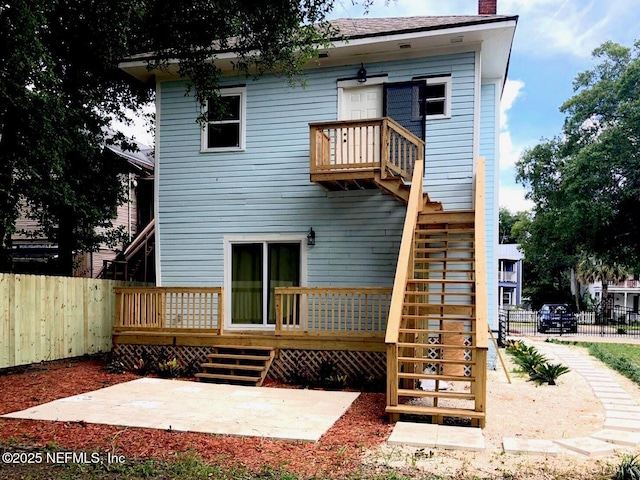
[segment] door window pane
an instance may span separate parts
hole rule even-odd
[[[263,244],[232,244],[232,318],[234,324],[247,324],[258,325],[263,324]]]
[[[269,271],[268,286],[269,290],[268,309],[269,314],[268,319],[268,324],[275,324],[275,287],[291,287],[300,285],[300,244],[279,244],[273,243],[268,245],[268,267]]]

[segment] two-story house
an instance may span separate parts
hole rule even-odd
[[[498,248],[498,304],[500,309],[508,309],[520,305],[522,301],[523,273],[523,267],[524,255],[519,249],[519,244],[500,244]]]
[[[478,424],[484,424],[488,323],[496,324],[499,101],[504,88],[517,16],[495,15],[495,1],[481,0],[478,16],[340,19],[333,22],[344,37],[337,38],[305,69],[305,86],[294,87],[276,75],[265,75],[255,82],[233,72],[233,54],[220,55],[215,61],[224,73],[220,91],[227,112],[201,128],[196,121],[200,108],[173,70],[149,71],[141,57],[124,61],[120,67],[143,82],[154,81],[157,93],[156,184],[156,289],[118,289],[118,316],[114,330],[115,351],[127,362],[144,351],[153,356],[161,346],[183,360],[202,361],[201,379],[261,383],[265,375],[285,379],[297,369],[315,370],[329,360],[341,375],[386,376],[388,412],[395,419],[400,413],[431,415],[438,422],[445,416],[469,417]],[[468,388],[453,392],[438,389],[440,381],[465,383]],[[427,398],[427,406],[407,405],[409,398]],[[421,380],[432,380],[435,390],[420,390]],[[467,406],[446,406],[451,397]]]

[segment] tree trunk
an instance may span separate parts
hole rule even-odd
[[[67,206],[61,207],[61,214],[59,219],[58,232],[58,271],[60,275],[69,276],[73,276],[74,264],[74,253],[75,245],[73,228],[74,224],[73,220],[74,216],[73,208]]]

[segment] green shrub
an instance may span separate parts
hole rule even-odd
[[[530,379],[538,384],[547,383],[550,385],[556,385],[556,381],[558,377],[570,371],[569,368],[561,364],[544,363],[539,365],[538,365],[530,375]]]
[[[181,367],[179,363],[175,357],[170,360],[159,362],[157,366],[157,373],[159,377],[164,378],[176,378],[180,375],[181,371]]]
[[[545,363],[549,361],[545,356],[541,354],[536,351],[531,353],[527,355],[521,355],[514,358],[515,363],[526,373],[530,375],[535,372],[536,368]]]
[[[640,460],[638,455],[634,456],[627,454],[622,456],[621,461],[616,470],[614,480],[640,480]]]

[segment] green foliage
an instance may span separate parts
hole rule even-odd
[[[624,454],[621,459],[621,460],[616,469],[614,480],[640,480],[640,457],[637,455],[633,456],[628,454]]]
[[[555,385],[558,377],[563,374],[568,372],[569,368],[561,364],[553,364],[533,346],[529,346],[520,340],[508,342],[505,351],[514,357],[514,361],[520,368],[520,370],[529,375],[530,380],[534,381],[539,384],[546,383],[550,385]]]
[[[543,363],[537,365],[530,374],[530,379],[538,384],[547,383],[550,385],[556,385],[556,381],[558,377],[570,371],[569,368],[561,364]]]
[[[591,344],[586,344],[590,354],[617,371],[640,386],[640,345],[593,343]]]
[[[636,267],[640,264],[640,177],[637,173],[640,169],[640,42],[629,48],[607,42],[593,52],[596,63],[593,69],[577,75],[574,82],[574,95],[562,105],[561,110],[566,116],[563,131],[556,138],[548,139],[524,152],[518,163],[518,181],[529,188],[528,198],[536,204],[522,247],[528,262],[534,265],[534,283],[529,285],[531,299],[546,295],[545,302],[564,300],[570,285],[570,272],[576,265],[582,252],[608,265]]]
[[[549,360],[543,355],[537,352],[530,352],[532,353],[515,356],[514,361],[523,371],[531,376],[536,372],[538,367]]]
[[[0,271],[12,271],[11,239],[21,207],[28,207],[29,215],[40,223],[42,234],[58,246],[60,274],[71,274],[74,254],[93,250],[105,240],[118,205],[123,203],[125,189],[118,176],[124,172],[124,164],[105,151],[104,146],[111,141],[126,149],[135,148],[120,134],[111,137],[105,132],[114,119],[126,123],[125,110],[140,111],[143,105],[153,99],[153,85],[140,83],[118,68],[119,61],[135,54],[150,52],[147,58],[149,69],[168,69],[170,58],[178,61],[176,73],[188,81],[188,88],[201,105],[210,100],[211,111],[219,111],[218,89],[221,72],[214,59],[222,51],[234,50],[238,56],[232,66],[237,75],[255,78],[270,70],[296,83],[303,65],[336,33],[325,20],[333,6],[333,0],[307,0],[303,2],[265,2],[194,0],[183,1],[163,0],[67,0],[63,2],[44,0],[15,0],[0,7],[0,63],[4,72],[0,77]]]
[[[181,366],[175,357],[169,360],[159,362],[156,368],[158,376],[162,378],[176,378],[180,376],[182,372]]]
[[[525,227],[529,219],[529,213],[525,211],[518,212],[514,214],[502,206],[499,210],[499,240],[500,244],[518,243],[522,240],[522,235],[526,232]]]

